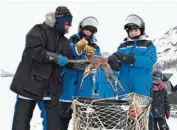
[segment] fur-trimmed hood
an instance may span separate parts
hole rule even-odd
[[[45,16],[46,20],[45,18],[45,24],[50,27],[54,27],[56,21],[55,18],[55,12],[48,12]]]

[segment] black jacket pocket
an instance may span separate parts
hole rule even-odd
[[[49,79],[45,79],[40,77],[36,75],[31,72],[28,76],[26,80],[26,83],[24,88],[25,90],[26,91],[31,94],[34,95],[35,95],[37,101],[38,100],[42,100],[45,93],[48,87],[49,81]]]

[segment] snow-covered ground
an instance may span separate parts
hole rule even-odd
[[[1,91],[0,98],[0,104],[1,102],[0,109],[0,130],[10,130],[11,128],[13,116],[14,106],[16,98],[16,95],[12,92],[9,89],[10,84],[12,79],[11,77],[4,77],[6,78],[0,77],[0,93]],[[33,117],[31,123],[31,130],[42,130],[42,121],[40,117],[40,112],[37,106],[36,106]],[[175,118],[171,117],[168,121],[169,127],[170,125],[170,130],[176,130],[176,124],[174,123],[177,123],[177,118]],[[70,125],[69,130],[73,129],[72,128],[72,123],[70,123]]]

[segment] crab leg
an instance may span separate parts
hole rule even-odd
[[[118,84],[120,88],[124,91],[124,89],[120,81],[119,80],[114,74],[112,70],[109,65],[105,67],[104,68],[105,71],[108,75],[109,73],[109,76],[115,80]]]
[[[124,91],[124,89],[122,85],[117,77],[113,75],[110,76],[118,83],[118,84],[120,88]]]
[[[80,88],[82,88],[82,85],[85,78],[91,73],[91,69],[93,65],[91,63],[90,66],[89,64],[87,68],[86,66],[86,68],[83,75],[80,85]]]
[[[74,63],[80,63],[85,62],[83,63],[88,62],[90,61],[87,60],[69,60],[69,62]]]
[[[110,76],[106,76],[107,80],[111,85],[113,89],[114,93],[114,98],[117,99],[118,99],[118,95],[117,88],[112,82],[110,78]]]

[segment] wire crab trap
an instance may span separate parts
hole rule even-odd
[[[74,99],[73,104],[73,126],[74,130],[148,130],[149,111],[150,109],[151,98],[140,95],[134,93],[130,93],[124,97],[120,100],[108,99],[94,99],[80,98]]]

